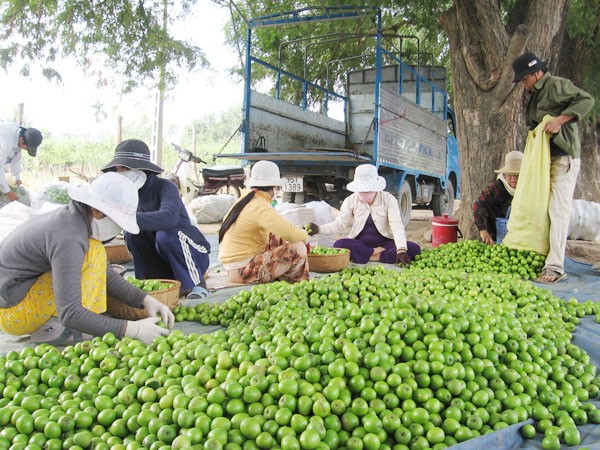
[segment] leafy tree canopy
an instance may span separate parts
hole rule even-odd
[[[0,19],[2,26],[0,49],[0,67],[18,66],[22,75],[29,76],[34,61],[42,67],[42,74],[49,79],[61,80],[61,76],[56,64],[60,58],[73,57],[83,71],[102,77],[99,81],[119,83],[122,91],[127,92],[139,85],[149,84],[156,86],[161,78],[161,70],[164,70],[164,87],[172,86],[176,79],[176,71],[183,66],[188,69],[209,65],[201,49],[173,37],[168,31],[169,27],[190,10],[197,0],[147,0],[143,1],[117,0],[84,1],[76,0],[40,0],[36,1],[20,0],[0,1]],[[102,75],[99,60],[112,71],[111,76]],[[113,78],[114,74],[122,76],[118,81]]]
[[[349,0],[342,2],[335,0],[323,0],[317,5],[324,7],[342,4],[359,6],[364,5],[381,7],[384,33],[418,37],[421,55],[425,57],[422,63],[443,65],[449,70],[450,47],[439,21],[442,14],[453,4],[452,0]],[[321,23],[316,27],[312,24],[291,27],[282,26],[256,29],[253,34],[255,55],[274,65],[278,64],[277,57],[279,49],[300,38],[315,34],[323,35],[374,31],[374,24],[368,22],[362,26],[350,24],[351,21],[341,20]],[[338,87],[343,85],[345,72],[365,66],[364,60],[347,60],[334,64],[328,62],[365,51],[371,43],[364,39],[351,38],[346,40],[328,44],[311,52],[308,61],[311,78],[324,86],[331,76],[326,76],[328,66]],[[246,21],[250,18],[307,7],[318,3],[291,0],[235,1],[221,0],[217,2],[230,8],[232,18],[228,32],[228,41],[234,48],[244,48],[246,36]],[[595,0],[572,0],[568,11],[566,31],[571,39],[575,39],[597,56],[600,45],[600,4]],[[507,33],[511,34],[519,23],[524,2],[516,0],[498,0]],[[598,58],[590,58],[589,65],[584,68],[588,76],[583,77],[584,88],[597,95],[600,91],[596,68]],[[286,70],[301,75],[305,72],[303,54],[300,50],[295,56],[286,54],[283,63]],[[415,40],[403,39],[402,52],[404,56],[415,53]],[[259,81],[273,75],[269,72],[253,68],[253,80]],[[305,46],[307,41],[303,41],[297,45]],[[236,69],[242,73],[241,65]]]

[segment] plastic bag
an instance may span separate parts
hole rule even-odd
[[[21,185],[17,185],[15,186],[10,186],[11,191],[15,192],[19,197],[18,203],[19,202],[29,207],[31,203],[30,195],[28,191]],[[12,202],[8,199],[7,194],[0,192],[0,208],[7,205]]]
[[[547,114],[540,124],[528,134],[524,155],[519,176],[519,180],[511,206],[511,213],[507,225],[508,232],[502,243],[509,248],[528,250],[547,255],[549,251],[549,239],[550,219],[548,213],[548,209],[550,194],[550,166],[551,162],[549,136],[544,130],[545,123],[553,118]]]
[[[40,195],[36,200],[41,203],[45,202],[49,202],[57,204],[68,204],[70,199],[68,195],[68,191],[69,183],[62,181],[52,183],[45,186]]]

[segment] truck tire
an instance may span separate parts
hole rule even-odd
[[[408,181],[404,181],[399,193],[397,195],[399,205],[400,213],[404,226],[407,227],[409,223],[411,218],[412,204],[412,192]]]
[[[454,188],[452,182],[448,180],[446,188],[442,194],[438,195],[433,195],[431,203],[431,208],[433,211],[434,216],[441,216],[445,214],[450,215],[453,213],[454,203]]]

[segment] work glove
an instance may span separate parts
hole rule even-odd
[[[155,317],[159,315],[162,319],[163,322],[167,325],[168,329],[172,329],[174,322],[174,315],[166,305],[160,302],[151,296],[147,295],[143,300],[143,304],[146,311],[149,317]]]
[[[304,225],[304,228],[310,236],[315,235],[319,233],[319,227],[317,224],[313,223],[309,223]]]
[[[409,257],[406,251],[398,251],[396,257],[396,262],[402,266],[406,266],[410,264],[411,262]]]
[[[127,321],[127,324],[125,332],[125,336],[139,340],[146,344],[150,344],[156,338],[160,336],[164,336],[169,334],[170,330],[156,325],[156,324],[161,318],[157,316],[154,316],[135,321]]]

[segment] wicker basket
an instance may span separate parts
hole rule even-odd
[[[107,298],[107,312],[112,316],[116,318],[130,320],[139,320],[147,317],[145,310],[129,306],[109,296]],[[166,305],[172,310],[178,305],[181,283],[177,280],[160,279],[159,281],[173,285],[171,288],[149,292],[147,293],[162,303]]]
[[[104,245],[109,263],[114,264],[118,264],[127,263],[131,261],[132,257],[128,250],[126,245],[122,241],[115,243],[108,243]]]
[[[350,261],[350,250],[343,253],[318,255],[316,254],[309,254],[308,257],[309,270],[313,272],[326,273],[339,271],[348,265]]]

